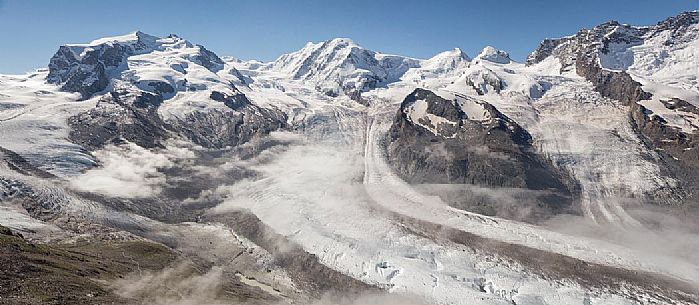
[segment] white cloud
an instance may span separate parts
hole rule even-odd
[[[190,265],[182,263],[174,267],[164,269],[158,272],[146,272],[142,274],[135,274],[126,278],[115,281],[113,285],[117,294],[126,298],[141,300],[142,304],[166,305],[229,304],[231,303],[220,301],[218,297],[222,289],[223,279],[223,270],[219,267],[214,267],[204,274],[198,275]]]
[[[109,196],[125,198],[142,198],[157,195],[166,183],[166,176],[159,170],[175,166],[179,161],[196,158],[195,152],[177,142],[169,142],[166,150],[149,150],[132,143],[128,143],[117,146],[111,145],[94,152],[95,158],[100,162],[102,166],[87,171],[83,174],[70,180],[70,187],[79,191],[98,193]]]

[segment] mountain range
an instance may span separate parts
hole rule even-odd
[[[139,32],[60,46],[45,68],[25,75],[0,75],[0,224],[4,259],[20,261],[30,267],[13,269],[0,279],[0,303],[15,304],[145,304],[696,304],[699,300],[699,261],[695,255],[699,240],[699,70],[699,11],[682,13],[650,26],[633,26],[610,21],[565,37],[543,40],[524,62],[513,61],[507,52],[488,46],[472,58],[458,48],[420,59],[368,50],[345,37],[311,44],[268,63],[222,56],[176,35],[158,37]],[[57,279],[42,293],[41,278]],[[652,249],[638,240],[663,246]],[[63,288],[61,281],[77,283]]]

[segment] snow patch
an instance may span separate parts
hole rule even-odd
[[[441,135],[439,127],[442,124],[453,126],[457,126],[460,122],[454,122],[447,119],[427,112],[429,104],[426,100],[416,100],[404,109],[404,113],[408,116],[409,121],[426,129],[437,135]],[[450,136],[446,137],[454,137],[455,133]]]

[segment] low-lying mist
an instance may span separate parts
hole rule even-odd
[[[122,198],[150,198],[169,195],[168,189],[175,187],[174,180],[186,184],[188,175],[202,178],[210,183],[178,202],[183,206],[209,202],[216,202],[205,212],[215,214],[253,207],[273,190],[279,198],[277,215],[268,216],[265,221],[278,226],[296,229],[278,233],[291,238],[303,230],[317,229],[318,234],[333,235],[332,228],[345,228],[364,224],[351,222],[351,217],[342,218],[345,213],[358,213],[357,207],[370,206],[372,198],[363,189],[364,162],[361,147],[330,142],[309,141],[305,136],[296,133],[276,132],[266,139],[257,139],[205,161],[197,161],[203,148],[173,142],[165,149],[154,151],[145,150],[134,145],[111,146],[94,154],[101,162],[101,166],[73,179],[70,184],[73,189]],[[598,224],[578,215],[542,209],[537,204],[545,192],[514,189],[496,189],[471,185],[420,185],[414,187],[425,194],[459,196],[464,206],[451,205],[457,208],[518,220],[537,219],[540,226],[561,233],[606,241],[636,250],[639,255],[664,258],[659,264],[670,264],[674,261],[686,263],[694,267],[699,266],[699,224],[690,218],[674,216],[666,210],[647,206],[629,208],[628,212],[645,226],[638,228],[630,228],[612,224]],[[113,283],[116,293],[126,298],[142,300],[144,304],[173,304],[177,305],[220,304],[288,304],[284,299],[274,302],[236,299],[226,295],[225,284],[234,281],[233,274],[215,266],[205,272],[194,272],[190,265],[182,264],[157,272],[139,273]],[[415,297],[396,294],[386,295],[370,293],[352,297],[327,295],[312,305],[412,305],[427,304]],[[306,202],[299,213],[308,217],[311,225],[299,225],[297,215],[284,214],[286,201],[291,199]],[[187,167],[187,175],[175,176],[171,170],[180,167]],[[342,237],[359,243],[363,237],[358,230],[357,236]],[[468,196],[454,192],[454,187],[467,190]],[[381,248],[380,244],[361,244],[366,248]],[[349,223],[323,224],[345,218]],[[234,179],[230,181],[231,173],[244,173]],[[472,210],[474,206],[488,210]]]
[[[221,268],[215,267],[203,274],[198,274],[190,264],[182,262],[173,267],[166,268],[158,272],[138,272],[116,281],[112,284],[116,294],[127,299],[139,300],[143,304],[166,305],[198,305],[203,304],[216,305],[231,304],[222,299],[223,273]]]
[[[683,261],[692,264],[699,272],[699,221],[691,216],[673,214],[673,210],[651,205],[629,207],[626,211],[643,225],[639,227],[623,227],[617,224],[609,223],[596,223],[586,218],[572,215],[559,215],[547,221],[544,226],[552,230],[568,234],[588,237],[607,241],[636,250],[639,255],[644,255],[667,258],[671,264],[673,260]],[[699,285],[699,277],[695,280]]]

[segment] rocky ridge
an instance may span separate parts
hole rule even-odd
[[[676,178],[681,183],[674,198],[659,198],[663,200],[677,203],[684,202],[695,202],[698,197],[699,181],[694,174],[699,167],[699,135],[670,124],[661,112],[669,110],[681,116],[690,116],[695,113],[696,105],[678,98],[662,100],[659,108],[649,109],[644,102],[653,99],[653,93],[646,88],[627,71],[628,64],[611,68],[605,67],[605,59],[611,57],[619,57],[618,52],[628,52],[626,48],[639,45],[662,43],[658,48],[685,44],[697,37],[696,26],[699,22],[699,12],[686,12],[649,27],[636,27],[612,21],[597,26],[589,30],[584,29],[572,36],[556,39],[547,39],[528,57],[527,63],[531,65],[538,63],[551,56],[556,57],[561,64],[561,70],[573,69],[579,75],[592,82],[596,90],[606,97],[617,100],[629,107],[629,117],[636,129],[646,140],[647,145],[664,156],[662,166],[666,169],[665,174]],[[620,45],[625,47],[619,50]]]
[[[389,163],[407,182],[415,184],[461,184],[500,188],[525,189],[541,191],[536,201],[530,204],[539,210],[523,217],[526,221],[563,212],[576,213],[572,206],[575,181],[558,170],[533,149],[531,135],[517,123],[503,114],[490,104],[476,101],[465,96],[457,96],[450,101],[428,90],[416,89],[403,100],[389,131],[387,147]],[[494,203],[488,202],[482,204],[487,206]],[[521,209],[529,208],[521,205]]]

